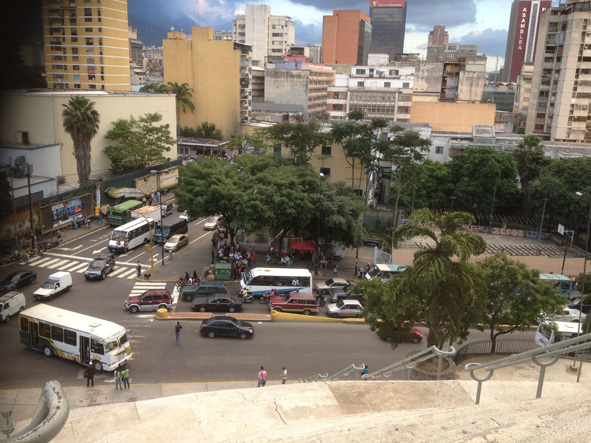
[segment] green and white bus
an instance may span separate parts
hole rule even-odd
[[[136,200],[128,200],[108,209],[107,216],[107,224],[114,226],[120,226],[125,224],[133,220],[130,212],[143,206],[143,202]]]
[[[21,312],[19,316],[19,331],[21,343],[35,350],[42,351],[47,357],[58,356],[87,366],[93,364],[97,371],[112,371],[132,357],[126,329],[122,326],[111,322],[55,307],[47,304],[39,304]]]

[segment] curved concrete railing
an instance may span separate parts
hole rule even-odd
[[[40,405],[38,414],[26,428],[6,441],[10,443],[22,442],[33,443],[41,443],[50,442],[62,429],[68,418],[70,409],[68,401],[64,394],[62,386],[60,382],[54,380],[46,383],[43,388],[43,398]]]

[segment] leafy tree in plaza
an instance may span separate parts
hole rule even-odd
[[[233,134],[228,140],[228,144],[231,146],[240,148],[241,152],[251,152],[257,154],[273,153],[273,140],[269,137],[265,128],[255,128],[252,133],[248,134],[244,132],[238,132]]]
[[[302,165],[308,164],[313,154],[317,148],[329,142],[329,137],[320,131],[320,126],[317,122],[301,123],[291,123],[288,122],[275,125],[266,130],[267,135],[274,140],[279,142],[287,148],[297,164]]]
[[[497,253],[476,264],[482,273],[483,283],[479,288],[479,296],[483,298],[485,303],[485,308],[481,313],[478,323],[483,324],[490,330],[491,348],[491,354],[496,351],[496,341],[499,336],[517,331],[524,331],[531,326],[537,326],[542,313],[551,316],[558,312],[564,304],[564,297],[555,290],[551,283],[539,281],[539,271],[530,269],[523,263],[510,259],[504,254]]]
[[[175,94],[176,98],[177,124],[177,138],[180,137],[180,110],[182,109],[183,113],[185,113],[187,109],[194,113],[195,107],[192,98],[193,88],[189,87],[188,83],[183,83],[179,85],[177,82],[168,82],[167,87],[168,93]]]
[[[155,113],[148,113],[136,119],[132,116],[128,119],[118,119],[113,124],[113,128],[108,131],[105,138],[116,143],[104,149],[105,155],[111,160],[111,170],[115,173],[121,173],[144,168],[165,162],[164,152],[169,152],[176,140],[171,136],[168,124],[162,125],[157,125],[162,119],[162,115]]]
[[[529,212],[529,185],[539,177],[541,170],[549,164],[551,159],[545,155],[541,141],[536,135],[531,134],[523,137],[518,143],[518,147],[514,154],[517,165],[517,171],[519,175],[522,189],[522,213],[525,217]]]
[[[390,144],[384,153],[384,158],[391,160],[393,164],[392,181],[390,188],[391,197],[390,200],[394,202],[393,221],[394,230],[398,225],[398,208],[402,195],[410,196],[416,183],[418,172],[417,164],[422,163],[431,145],[431,141],[420,136],[419,132],[407,130],[399,126],[394,126],[389,129],[394,135]]]
[[[513,208],[520,195],[519,189],[516,182],[516,164],[511,155],[488,147],[469,147],[463,152],[456,154],[446,166],[450,168],[457,198],[454,206],[459,210],[465,210],[475,213],[490,214],[494,197],[494,212],[508,212]]]
[[[580,192],[586,196],[591,195],[591,158],[585,157],[583,158],[573,158],[558,160],[552,160],[549,165],[542,169],[538,180],[530,184],[530,203],[537,213],[541,214],[545,199],[547,199],[545,211],[549,216],[551,225],[556,217],[560,217],[562,223],[566,225],[566,229],[574,229],[586,227],[589,204],[589,200],[580,198],[576,193]]]
[[[196,128],[185,127],[181,129],[181,136],[186,137],[200,138],[213,139],[221,141],[223,140],[223,135],[221,130],[216,128],[215,123],[203,122]]]
[[[78,176],[80,186],[84,187],[90,184],[91,162],[91,141],[98,132],[100,120],[99,112],[94,109],[95,103],[81,95],[76,95],[71,98],[67,104],[61,105],[65,108],[62,113],[64,130],[72,137]]]
[[[412,196],[408,193],[401,195],[401,201],[404,205],[416,208],[426,208],[441,209],[447,211],[451,210],[451,197],[454,192],[454,186],[451,180],[451,171],[444,164],[426,159],[422,164],[415,165],[416,173],[416,178],[412,185]],[[414,199],[414,205],[411,203]]]
[[[427,209],[419,209],[412,213],[407,223],[394,231],[394,242],[417,237],[428,237],[435,245],[415,252],[413,266],[391,281],[379,298],[368,297],[368,305],[365,311],[365,317],[372,330],[377,330],[379,335],[390,337],[393,346],[397,346],[400,337],[390,335],[392,331],[406,324],[421,323],[429,329],[426,345],[442,347],[445,343],[467,337],[469,327],[474,324],[474,313],[482,310],[482,299],[477,296],[481,292],[482,280],[479,272],[475,265],[467,261],[474,255],[480,255],[485,251],[486,243],[479,235],[459,232],[463,225],[475,221],[470,214],[461,212],[434,214]]]

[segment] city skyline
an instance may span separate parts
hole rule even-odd
[[[407,0],[408,8],[404,52],[426,53],[428,35],[435,24],[444,24],[449,34],[449,42],[478,45],[480,53],[485,53],[488,58],[487,70],[495,70],[498,61],[499,69],[503,66],[507,39],[512,0],[447,0],[443,2],[436,0]],[[220,30],[230,30],[233,18],[238,14],[244,14],[245,4],[266,4],[270,6],[273,15],[283,15],[291,17],[296,23],[296,45],[322,43],[322,23],[324,15],[331,15],[334,9],[359,9],[369,14],[370,0],[328,0],[321,2],[321,8],[316,0],[268,0],[247,2],[231,0],[169,0],[165,2],[161,0],[141,0],[142,10],[153,9],[153,16],[161,20],[161,25],[168,28],[185,16],[201,25]],[[130,5],[139,6],[140,0],[128,0]],[[558,5],[558,0],[553,0],[553,6]]]

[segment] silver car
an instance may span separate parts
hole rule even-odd
[[[328,317],[361,317],[362,315],[363,307],[359,301],[355,300],[341,300],[334,304],[327,304],[327,313]]]

